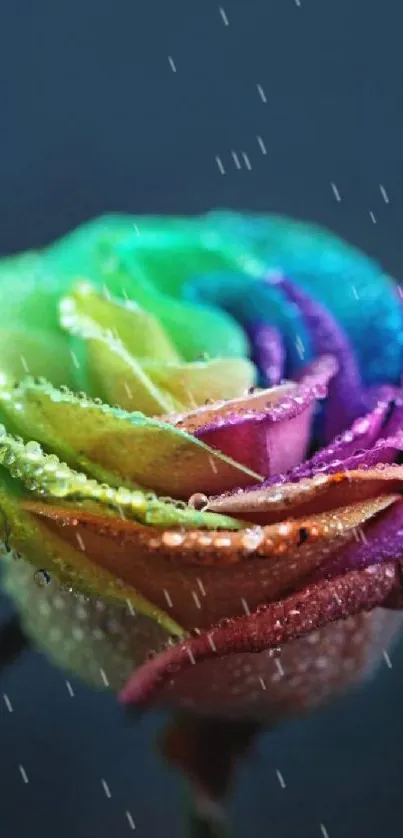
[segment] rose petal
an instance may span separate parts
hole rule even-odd
[[[291,515],[293,517],[318,513],[361,501],[389,492],[394,493],[401,491],[403,478],[403,466],[396,465],[380,466],[372,468],[316,474],[313,478],[305,478],[296,483],[283,483],[259,490],[235,493],[217,498],[210,499],[208,505],[209,510],[259,523],[273,523]]]
[[[279,330],[268,325],[264,322],[256,322],[247,327],[247,331],[252,347],[252,358],[260,373],[264,387],[271,387],[279,385],[284,377],[285,365],[286,360],[284,343]]]
[[[164,684],[172,677],[172,672],[183,672],[196,663],[213,658],[243,652],[259,652],[269,648],[274,649],[339,619],[370,610],[383,603],[392,591],[400,587],[400,578],[396,565],[392,563],[381,566],[373,566],[361,571],[352,571],[339,578],[314,584],[281,602],[273,603],[260,608],[254,613],[214,628],[161,653],[134,672],[131,678],[119,696],[123,704],[151,705]]]
[[[271,725],[313,710],[355,683],[372,674],[373,667],[381,659],[381,649],[387,649],[394,634],[402,629],[402,614],[377,608],[372,611],[333,623],[298,640],[290,641],[280,650],[269,649],[262,652],[234,654],[210,659],[193,666],[176,676],[172,673],[169,681],[159,694],[158,704],[166,708],[182,709],[187,713],[212,716],[216,718],[253,719]]]
[[[220,244],[212,254],[211,245],[202,244],[201,233],[205,224],[204,219],[153,218],[118,215],[106,215],[84,224],[47,248],[42,259],[50,278],[57,277],[59,296],[77,276],[84,276],[114,296],[135,301],[156,316],[169,337],[185,360],[194,360],[206,353],[211,357],[247,357],[248,345],[242,329],[228,314],[207,306],[197,306],[171,296],[174,286],[208,263],[216,268],[228,263],[227,254],[222,255]],[[180,242],[192,240],[190,258],[182,260]],[[42,279],[35,292],[41,294]],[[54,301],[54,316],[58,310]],[[169,293],[162,293],[164,287]]]
[[[19,432],[48,446],[75,466],[111,485],[123,484],[147,486],[162,494],[172,494],[177,498],[189,498],[194,492],[209,493],[226,490],[235,485],[247,485],[259,479],[259,475],[169,424],[151,419],[140,413],[130,413],[101,404],[85,397],[80,398],[71,393],[55,389],[46,383],[37,384],[29,378],[14,389],[8,381],[0,387],[0,405],[6,417],[14,423]]]
[[[146,660],[149,653],[166,647],[167,641],[171,636],[161,624],[151,617],[136,611],[130,600],[116,604],[93,596],[89,597],[60,585],[52,572],[48,585],[39,585],[31,564],[21,559],[6,561],[3,571],[4,588],[17,606],[25,631],[39,649],[43,650],[59,667],[67,669],[93,687],[104,690],[107,684],[114,690],[121,689],[134,667]]]
[[[69,295],[61,299],[60,308],[61,325],[75,335],[80,335],[95,327],[102,332],[111,332],[134,358],[145,358],[175,363],[180,362],[181,358],[174,345],[153,313],[142,308],[137,304],[128,300],[119,300],[101,293],[86,280],[76,283]]]
[[[228,313],[207,305],[196,305],[183,299],[175,299],[169,294],[161,292],[159,282],[154,286],[139,263],[137,244],[131,239],[121,243],[111,253],[111,257],[119,260],[119,277],[124,283],[130,298],[146,309],[152,310],[182,356],[187,361],[193,361],[205,355],[211,358],[220,357],[247,357],[249,353],[247,338],[243,330]]]
[[[355,349],[365,384],[388,381],[397,382],[402,364],[402,355],[400,339],[403,323],[403,308],[397,304],[398,287],[395,281],[383,271],[382,266],[355,247],[320,226],[282,216],[215,211],[206,217],[214,233],[231,241],[232,252],[238,254],[238,270],[246,273],[250,278],[267,274],[271,270],[280,271],[322,304],[341,325]],[[243,312],[247,296],[244,278],[243,287],[239,282],[239,309]],[[261,307],[260,316],[274,325],[278,325],[270,310],[266,311]]]
[[[13,493],[21,494],[21,483],[27,489],[39,495],[59,501],[62,497],[68,502],[72,497],[77,502],[84,502],[103,516],[111,515],[113,509],[122,516],[158,527],[188,526],[216,530],[221,528],[239,529],[242,525],[234,519],[223,516],[218,516],[168,498],[158,498],[154,493],[146,493],[138,489],[130,490],[125,487],[115,488],[88,478],[84,473],[75,471],[55,456],[45,454],[37,442],[32,441],[25,444],[21,439],[8,435],[4,427],[0,425],[0,464],[6,468],[14,481],[8,480]]]
[[[228,401],[240,397],[255,384],[256,373],[253,365],[248,359],[234,358],[225,358],[182,364],[163,364],[151,361],[143,361],[142,369],[163,394],[168,394],[178,406],[176,410],[192,409],[207,402],[223,400]]]
[[[332,578],[336,575],[347,570],[358,570],[373,565],[382,563],[403,556],[403,503],[401,499],[396,503],[392,504],[388,509],[373,521],[369,523],[364,536],[348,546],[343,548],[333,557],[325,563],[315,576],[315,578]]]
[[[303,458],[309,441],[311,420],[316,398],[324,397],[327,383],[336,370],[335,361],[329,356],[323,356],[308,369],[298,385],[287,383],[244,399],[211,406],[191,412],[184,417],[169,417],[175,426],[187,430],[212,447],[230,456],[237,452],[238,460],[247,467],[265,475],[278,473],[291,468]]]
[[[293,482],[305,477],[312,477],[322,466],[343,465],[360,451],[369,450],[374,445],[382,430],[386,437],[394,436],[397,431],[396,423],[394,421],[394,428],[390,425],[391,417],[395,416],[396,409],[393,405],[393,401],[389,396],[388,390],[383,398],[379,401],[370,413],[356,420],[351,427],[325,447],[321,449],[309,459],[284,476],[284,482]],[[272,485],[277,481],[275,476],[268,481],[264,485]]]
[[[67,340],[64,335],[51,335],[38,329],[9,328],[5,326],[0,329],[0,376],[6,375],[16,379],[23,379],[28,373],[34,376],[46,375],[56,387],[63,384],[74,386],[77,382]],[[51,340],[53,352],[49,352],[49,344]]]
[[[25,503],[24,508],[44,520],[51,531],[71,545],[81,544],[87,558],[94,564],[114,574],[160,608],[165,609],[185,628],[206,627],[223,617],[232,617],[254,609],[262,602],[276,598],[286,589],[295,587],[333,552],[354,537],[354,530],[394,502],[395,498],[391,496],[339,510],[337,515],[325,514],[264,528],[248,529],[235,533],[230,531],[210,532],[173,530],[159,531],[116,518],[102,516],[77,508],[54,507],[34,502]]]
[[[358,363],[353,348],[338,322],[334,318],[325,308],[293,283],[284,278],[276,278],[276,285],[299,310],[303,317],[311,339],[313,350],[316,355],[331,354],[338,360],[338,371],[329,384],[328,397],[325,408],[325,424],[324,433],[325,439],[329,440],[349,425],[358,417],[365,413],[365,400]]]
[[[89,561],[80,543],[69,544],[54,533],[37,517],[24,510],[21,499],[12,492],[12,486],[2,480],[0,486],[0,536],[8,551],[12,551],[15,557],[24,556],[34,568],[46,570],[60,582],[69,584],[76,592],[101,596],[107,601],[120,604],[130,602],[135,610],[160,624],[168,634],[183,635],[183,630],[174,621],[172,617],[148,602],[131,587],[118,580],[115,575]]]

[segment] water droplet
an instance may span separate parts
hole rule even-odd
[[[257,528],[246,529],[241,538],[242,546],[245,550],[254,551],[258,547],[262,540],[263,532],[261,527],[255,527]]]
[[[34,574],[34,580],[38,587],[44,587],[50,583],[51,579],[49,573],[44,569],[38,569]]]
[[[195,493],[190,497],[188,501],[188,505],[194,509],[199,511],[203,511],[207,508],[208,504],[208,498],[205,494],[201,493]]]
[[[180,546],[184,540],[184,536],[180,532],[174,531],[166,531],[162,537],[162,541],[165,546],[170,547]]]

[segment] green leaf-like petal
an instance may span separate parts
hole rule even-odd
[[[96,327],[99,331],[111,333],[134,358],[147,358],[160,361],[178,363],[181,359],[173,344],[152,312],[143,310],[137,303],[108,298],[100,293],[89,282],[79,282],[74,287],[70,295],[62,300],[60,308],[62,326],[75,334],[82,336]]]
[[[84,371],[87,384],[86,391],[90,396],[99,398],[109,404],[117,404],[121,408],[128,410],[139,410],[147,415],[160,415],[177,410],[178,405],[169,394],[161,391],[143,369],[142,365],[125,347],[119,338],[114,337],[112,333],[104,330],[88,317],[74,315],[70,317],[70,300],[64,299],[62,309],[62,324],[69,329],[77,342],[74,351],[79,354],[81,367]]]
[[[170,424],[149,418],[140,413],[131,413],[56,389],[46,383],[37,384],[29,378],[13,389],[7,382],[0,386],[0,407],[3,413],[12,420],[26,438],[36,439],[67,459],[72,464],[113,485],[124,482],[149,488],[159,493],[186,499],[195,492],[217,494],[236,486],[244,486],[260,479],[260,476]]]
[[[52,454],[46,455],[37,441],[25,442],[6,433],[5,427],[0,427],[0,465],[5,466],[10,476],[37,495],[52,499],[77,500],[99,505],[105,510],[106,515],[111,508],[128,518],[150,525],[165,527],[179,526],[195,528],[217,529],[222,528],[239,529],[242,525],[234,519],[214,513],[198,511],[183,503],[174,501],[169,498],[160,499],[153,493],[145,493],[139,490],[131,490],[124,487],[115,488],[88,478],[81,472],[75,471]],[[15,494],[14,483],[10,495]]]
[[[83,282],[76,286],[72,294],[61,302],[61,323],[72,335],[85,341],[87,350],[79,355],[84,359],[90,394],[98,396],[105,401],[129,410],[139,410],[148,415],[159,415],[191,408],[201,405],[208,399],[214,400],[234,398],[243,394],[255,381],[254,366],[246,359],[219,359],[206,362],[182,363],[178,354],[153,315],[136,305],[103,298],[90,284]]]
[[[163,392],[171,395],[180,407],[191,409],[202,405],[209,401],[217,401],[234,399],[243,395],[256,382],[256,375],[254,366],[249,360],[240,358],[227,358],[201,362],[197,362],[185,364],[163,364],[153,361],[145,361],[141,366],[152,382]]]
[[[73,387],[75,383],[74,368],[68,342],[64,334],[48,334],[42,331],[20,327],[9,327],[5,325],[0,327],[0,375],[5,375],[18,380],[24,378],[28,374],[35,376],[44,376],[56,386],[66,385]]]

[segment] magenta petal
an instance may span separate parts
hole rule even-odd
[[[316,355],[331,354],[336,357],[339,365],[339,371],[329,386],[328,400],[325,411],[325,425],[324,434],[326,440],[330,440],[366,411],[364,394],[357,360],[352,346],[345,333],[330,313],[321,305],[287,279],[276,277],[276,280],[268,279],[269,283],[274,282],[290,301],[296,304],[308,330],[314,351]]]
[[[309,367],[292,393],[286,396],[273,407],[269,405],[265,411],[236,413],[222,417],[218,417],[209,424],[198,428],[195,432],[195,436],[211,447],[216,449],[257,473],[267,476],[290,470],[303,460],[310,441],[311,420],[315,406],[316,399],[325,397],[329,381],[336,372],[338,366],[332,356],[323,356]]]
[[[356,420],[350,428],[303,463],[297,466],[287,474],[279,474],[272,477],[260,485],[267,486],[273,485],[278,482],[296,482],[303,478],[312,477],[319,472],[331,473],[338,470],[356,467],[363,463],[374,465],[380,462],[392,462],[397,451],[400,447],[400,438],[397,446],[394,438],[399,428],[403,428],[403,413],[398,412],[398,408],[393,405],[394,392],[393,388],[382,388],[381,399],[370,413]],[[369,457],[370,451],[379,439],[379,446],[375,449],[373,457]],[[381,433],[384,438],[378,439]],[[388,454],[386,449],[391,449]],[[357,460],[352,459],[357,455]]]
[[[258,322],[251,325],[247,330],[252,347],[252,359],[261,374],[263,386],[267,387],[279,385],[284,376],[285,362],[285,349],[283,340],[279,331],[275,328],[263,322]]]

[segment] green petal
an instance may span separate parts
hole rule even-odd
[[[47,247],[44,254],[48,268],[52,273],[58,277],[60,290],[67,288],[79,277],[89,277],[100,289],[108,276],[113,279],[116,266],[116,260],[113,254],[113,249],[118,242],[135,235],[134,217],[118,214],[108,214],[86,222],[68,233]],[[112,293],[119,289],[119,285],[117,289],[111,289]]]
[[[87,277],[100,288],[106,288],[112,295],[133,300],[156,315],[169,337],[185,360],[194,360],[207,353],[210,357],[246,357],[249,352],[244,332],[230,316],[213,308],[190,304],[163,293],[161,288],[175,294],[183,282],[194,273],[199,273],[203,260],[207,259],[211,269],[222,269],[221,242],[212,245],[213,230],[206,219],[179,219],[140,218],[114,215],[97,219],[81,226],[40,253],[30,252],[0,260],[0,286],[2,290],[2,308],[0,312],[0,324],[37,328],[38,322],[46,335],[60,334],[58,323],[58,299],[69,290],[73,282],[80,277]],[[183,237],[192,237],[191,254],[185,258],[182,243]],[[164,273],[158,269],[164,264]]]
[[[129,410],[139,410],[149,415],[159,415],[202,405],[208,398],[212,400],[234,398],[244,393],[255,381],[254,366],[247,359],[220,359],[209,362],[188,364],[181,363],[178,354],[155,318],[135,304],[123,303],[105,299],[87,283],[81,282],[74,290],[71,296],[62,300],[61,307],[61,323],[74,336],[85,340],[87,349],[86,353],[87,379],[90,393],[100,397],[105,401]]]
[[[68,340],[64,334],[58,334],[50,335],[38,330],[28,329],[21,327],[8,328],[5,324],[4,327],[0,326],[0,374],[5,375],[18,380],[23,378],[28,374],[35,376],[43,375],[56,386],[64,384],[68,386],[75,386],[74,368]]]
[[[100,398],[106,403],[117,405],[122,409],[139,411],[149,416],[158,416],[178,410],[181,406],[171,398],[168,392],[163,392],[145,372],[141,363],[131,356],[118,341],[101,334],[86,337],[86,357],[88,388],[90,393]]]
[[[254,366],[248,359],[218,359],[205,362],[199,362],[184,364],[162,364],[152,361],[146,361],[141,365],[149,378],[162,392],[169,393],[176,401],[178,405],[190,409],[203,405],[209,400],[213,401],[228,400],[236,398],[244,394],[249,388],[255,384],[256,375]]]
[[[177,410],[178,405],[169,394],[161,392],[143,369],[142,365],[112,333],[104,330],[88,317],[76,314],[73,301],[65,298],[62,304],[62,324],[69,329],[77,342],[74,348],[80,359],[80,368],[84,370],[87,393],[109,404],[117,404],[121,408],[128,410],[139,410],[147,415],[159,415]]]
[[[174,298],[153,287],[140,265],[135,252],[128,253],[124,245],[116,245],[115,254],[119,261],[119,271],[121,279],[121,286],[128,298],[135,301],[146,309],[152,310],[182,356],[187,361],[193,361],[206,355],[212,358],[223,357],[247,357],[249,353],[249,345],[244,331],[231,316],[206,305],[195,304]],[[107,279],[105,285],[112,291],[112,287]]]
[[[15,480],[21,481],[23,485],[37,495],[60,501],[60,499],[85,501],[102,506],[106,514],[111,514],[111,509],[123,516],[150,525],[165,527],[178,526],[214,529],[224,528],[237,529],[241,527],[240,522],[228,517],[213,513],[199,511],[169,498],[159,499],[152,493],[145,493],[139,490],[130,490],[124,487],[115,488],[88,478],[82,473],[73,470],[67,464],[60,462],[57,456],[45,454],[38,443],[34,441],[26,443],[8,434],[4,427],[0,427],[0,464],[5,466],[14,481],[7,483],[10,496],[20,487],[15,484]]]
[[[81,336],[95,327],[102,332],[108,331],[121,342],[125,349],[135,358],[146,358],[168,362],[179,362],[181,358],[157,319],[150,311],[146,311],[135,303],[108,298],[100,293],[89,282],[81,282],[76,284],[70,295],[62,300],[60,308],[62,326],[73,333]]]
[[[37,384],[29,378],[13,389],[8,381],[0,386],[0,406],[3,413],[12,420],[25,437],[35,439],[48,446],[71,463],[113,485],[124,482],[148,487],[159,493],[185,499],[195,492],[217,494],[236,486],[243,486],[259,480],[260,476],[170,424],[149,418],[140,413],[131,413],[92,401],[84,396],[80,398],[71,393],[55,389],[45,382]]]
[[[117,245],[122,247],[131,264],[144,273],[157,289],[166,294],[174,296],[179,294],[184,283],[196,276],[211,273],[228,272],[233,266],[232,258],[223,238],[213,234],[207,218],[203,216],[192,218],[175,217],[170,219],[153,218],[135,218],[137,234],[121,239]]]
[[[192,263],[182,264],[181,249],[175,257],[175,247],[179,246],[178,235],[183,238],[184,230],[197,230],[197,237],[204,226],[203,219],[171,219],[129,218],[125,216],[105,216],[82,226],[46,250],[46,265],[59,279],[61,292],[79,277],[85,277],[114,297],[134,301],[148,311],[152,311],[183,358],[192,361],[206,354],[213,358],[222,357],[246,357],[249,353],[249,346],[243,330],[229,315],[212,307],[196,305],[176,299],[160,289],[164,288],[173,293],[185,279],[199,272],[205,246],[200,243],[197,258],[193,255]],[[165,264],[164,276],[151,265],[153,246],[158,252],[158,264]],[[166,270],[178,277],[178,281],[165,282]],[[222,268],[221,256],[219,261],[214,260],[215,270]],[[168,269],[164,259],[172,265]],[[141,227],[141,234],[136,233]]]

